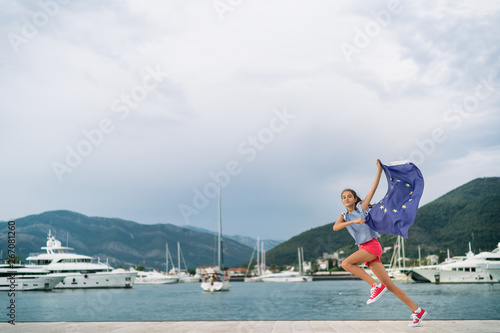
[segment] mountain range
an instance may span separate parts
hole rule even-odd
[[[61,210],[45,212],[41,214],[27,216],[16,220],[16,253],[21,259],[25,259],[32,252],[44,252],[40,248],[46,245],[47,236],[49,231],[65,246],[73,247],[75,253],[88,255],[103,261],[107,260],[113,266],[121,265],[127,267],[134,265],[165,270],[167,246],[174,263],[177,267],[177,242],[179,242],[187,267],[191,269],[200,266],[217,265],[217,237],[212,234],[188,229],[169,224],[158,224],[150,225],[114,218],[91,217],[70,211]],[[228,267],[236,266],[249,261],[254,249],[230,239],[224,239],[224,265]],[[0,244],[7,244],[7,223],[0,223]],[[7,251],[7,246],[2,246],[5,258]]]
[[[177,242],[179,242],[187,267],[191,269],[200,266],[214,265],[217,261],[216,252],[217,237],[215,233],[207,230],[193,227],[181,227],[170,224],[160,224],[148,225],[116,218],[91,217],[71,211],[58,210],[16,219],[16,254],[24,260],[31,252],[43,252],[39,249],[46,244],[47,235],[50,230],[62,244],[74,248],[74,252],[88,255],[103,261],[108,260],[111,265],[128,267],[133,265],[165,270],[167,243],[174,263],[177,263]],[[409,236],[405,243],[406,257],[417,258],[419,246],[422,256],[444,253],[448,248],[451,255],[465,255],[470,241],[474,252],[494,249],[500,241],[500,225],[497,220],[500,215],[500,177],[495,177],[476,179],[451,191],[439,198],[419,208],[415,221],[409,232]],[[297,248],[301,246],[304,250],[304,259],[309,260],[321,257],[324,252],[344,251],[345,256],[357,250],[354,241],[346,230],[333,232],[333,222],[306,231],[270,249],[270,248],[281,241],[265,241],[267,249],[266,261],[268,265],[287,265],[297,262]],[[240,236],[224,237],[224,263],[226,267],[246,266],[255,247],[256,240],[248,237]],[[7,223],[0,221],[0,248],[6,258],[7,248]],[[384,234],[379,238],[384,247],[393,246],[397,236]]]
[[[225,235],[224,238],[228,240],[228,238],[247,246],[252,248],[256,248],[257,239],[250,237],[238,235]],[[260,243],[264,243],[264,251],[268,251],[285,241],[281,240],[264,239],[259,241]],[[184,227],[199,232],[208,233],[214,235],[218,233],[207,229],[191,226],[189,225]]]
[[[476,179],[453,190],[433,201],[419,208],[416,218],[409,231],[408,237],[405,241],[405,256],[412,258],[418,258],[418,248],[420,247],[422,257],[432,254],[444,254],[448,249],[451,256],[463,256],[468,250],[468,243],[471,243],[472,250],[476,253],[495,249],[500,241],[500,177],[489,177]],[[267,262],[277,265],[283,265],[297,262],[297,247],[304,247],[304,260],[309,260],[319,257],[325,252],[343,251],[345,257],[357,249],[352,238],[345,229],[333,233],[333,222],[325,225],[308,230],[280,244],[266,254]],[[394,246],[397,236],[384,234],[379,238],[383,247]]]

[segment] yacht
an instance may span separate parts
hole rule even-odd
[[[146,284],[150,285],[167,284],[179,283],[179,276],[165,274],[157,271],[137,271],[137,276],[134,283],[138,285],[141,284],[141,285]],[[136,270],[130,269],[134,272]]]
[[[283,271],[279,273],[275,273],[263,275],[260,276],[260,280],[264,282],[312,282],[312,276],[303,274],[303,248],[298,248],[298,263],[299,271],[295,271],[291,270],[287,271]]]
[[[500,282],[500,257],[487,257],[484,262],[478,264],[479,267],[490,274],[493,278],[497,280],[497,282]],[[500,251],[500,244],[499,242],[496,249],[491,252],[494,253],[498,254]]]
[[[36,254],[31,254],[27,259],[30,268],[42,268],[54,273],[62,273],[66,277],[54,288],[132,288],[137,272],[132,272],[121,269],[114,269],[108,265],[100,262],[96,263],[92,262],[92,257],[84,255],[77,254],[70,252],[73,248],[61,246],[61,242],[54,237],[49,230],[46,246],[41,248],[46,253]]]
[[[499,282],[498,279],[493,277],[487,270],[483,269],[482,263],[483,264],[494,262],[500,262],[500,253],[498,250],[490,252],[482,252],[476,255],[471,251],[471,247],[469,242],[469,250],[465,257],[459,257],[450,259],[438,265],[422,266],[412,268],[412,274],[415,273],[421,278],[422,277],[432,283],[494,283]]]
[[[39,268],[32,268],[16,264],[11,265],[9,264],[2,264],[0,267],[0,291],[9,291],[13,292],[17,291],[40,290],[51,290],[66,277],[62,274],[55,274],[45,269]]]
[[[264,282],[311,282],[312,280],[312,276],[308,276],[304,275],[299,272],[295,271],[283,271],[279,273],[276,273],[268,274],[260,276],[260,280]]]
[[[186,271],[182,271],[175,274],[179,277],[179,282],[188,283],[197,283],[201,281],[201,277],[197,275],[192,275],[190,274]]]

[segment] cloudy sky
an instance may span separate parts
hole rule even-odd
[[[216,183],[221,183],[224,233],[285,240],[306,230],[334,221],[343,210],[339,194],[344,187],[352,187],[364,197],[376,172],[376,158],[386,162],[410,158],[421,170],[427,182],[421,204],[427,203],[477,177],[500,176],[500,5],[494,1],[449,1],[433,2],[388,1],[264,0],[78,1],[57,0],[23,1],[0,1],[0,49],[1,221],[63,208],[91,216],[116,217],[147,224],[168,223],[217,229]],[[386,193],[383,179],[374,199]]]

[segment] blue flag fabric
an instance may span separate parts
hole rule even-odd
[[[367,225],[377,232],[400,235],[408,239],[408,229],[414,222],[417,212],[419,202],[423,193],[424,185],[423,177],[418,167],[409,161],[393,162],[386,165],[380,162],[386,176],[388,185],[388,190],[384,198],[373,207],[369,212],[365,220]]]

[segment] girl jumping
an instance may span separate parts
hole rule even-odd
[[[346,228],[354,239],[359,248],[356,252],[352,254],[342,262],[342,268],[360,278],[372,286],[371,291],[371,295],[366,304],[370,304],[376,301],[384,294],[386,290],[390,291],[409,307],[412,312],[412,321],[408,326],[418,326],[426,315],[426,311],[417,306],[407,295],[403,290],[396,286],[387,273],[380,259],[382,252],[382,248],[377,238],[381,236],[364,222],[367,215],[367,210],[372,207],[369,204],[374,195],[379,183],[383,169],[378,159],[377,164],[378,169],[377,174],[369,191],[364,200],[360,199],[354,190],[346,189],[341,194],[342,201],[348,212],[341,214],[333,226],[333,230],[336,231]],[[380,281],[380,284],[368,274],[358,265],[363,263],[367,265]]]

